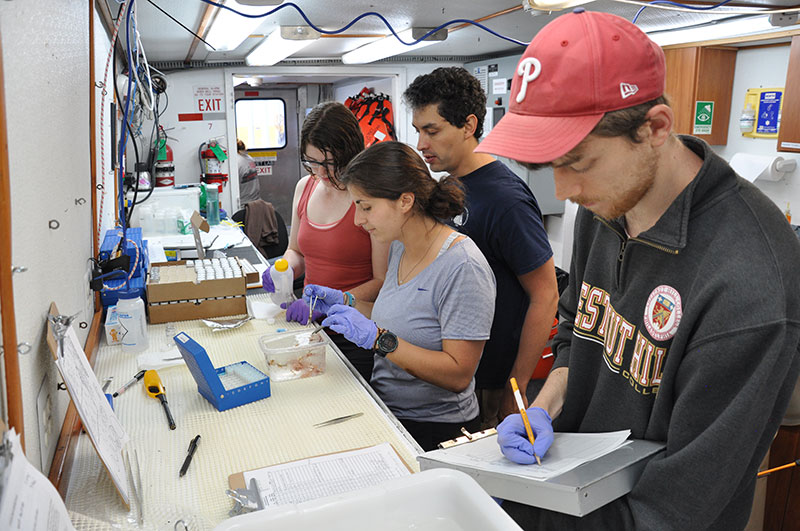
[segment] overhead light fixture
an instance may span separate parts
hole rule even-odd
[[[654,32],[647,34],[658,46],[663,46],[736,37],[754,34],[768,33],[772,31],[781,31],[783,28],[777,28],[771,24],[767,15],[738,18],[731,21],[721,21],[689,28]]]
[[[368,63],[421,48],[446,40],[448,33],[447,29],[443,28],[417,43],[409,46],[402,43],[393,35],[379,39],[346,53],[342,57],[342,62],[346,64],[361,64]],[[406,42],[412,42],[422,37],[434,28],[410,28],[398,33],[399,38]]]
[[[282,26],[275,30],[244,59],[248,66],[271,66],[301,50],[320,38],[320,33],[308,26]]]
[[[566,9],[589,3],[594,0],[522,0],[522,4],[523,10],[527,12],[542,11],[557,11]]]
[[[212,51],[228,51],[236,49],[264,20],[264,18],[253,18],[245,17],[224,8],[219,8],[206,36],[207,48]],[[224,5],[245,14],[254,15],[260,15],[266,13],[263,7],[243,5],[234,0],[227,0]],[[279,4],[283,1],[272,0],[275,4]]]

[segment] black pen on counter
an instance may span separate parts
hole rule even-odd
[[[129,381],[124,384],[118,391],[114,392],[112,396],[115,398],[122,394],[134,384],[142,379],[146,371],[145,370],[141,370]]]
[[[179,476],[183,477],[186,473],[192,460],[194,454],[197,448],[200,437],[199,433],[196,437],[191,440],[188,450],[188,454],[185,459],[180,469]]]

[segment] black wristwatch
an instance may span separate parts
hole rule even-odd
[[[388,354],[395,351],[398,345],[398,339],[395,334],[387,330],[378,327],[378,333],[374,348],[373,349],[379,356],[384,357]]]

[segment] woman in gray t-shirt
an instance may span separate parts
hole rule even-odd
[[[427,450],[435,448],[438,442],[460,435],[461,427],[478,431],[478,405],[474,392],[474,376],[485,342],[489,337],[494,308],[495,279],[487,262],[473,241],[440,222],[463,212],[464,192],[456,178],[448,177],[438,182],[432,178],[423,160],[411,147],[399,142],[382,142],[367,149],[352,160],[341,178],[356,205],[355,223],[369,232],[376,241],[392,242],[386,278],[374,304],[356,300],[349,294],[321,286],[307,285],[303,299],[319,298],[315,306],[329,316],[322,322],[354,343],[377,352],[370,384],[422,447]]]

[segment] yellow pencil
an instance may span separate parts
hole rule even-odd
[[[530,424],[520,392],[515,378],[511,376],[510,381],[512,388],[527,434],[529,440],[532,446],[534,444],[535,440]],[[536,460],[538,465],[541,465],[541,461],[538,455],[534,454]]]

